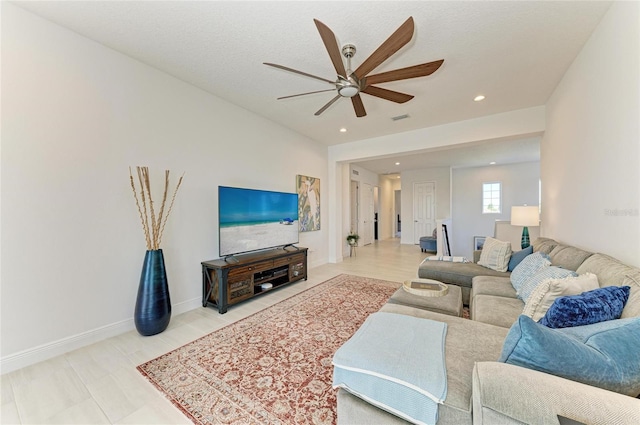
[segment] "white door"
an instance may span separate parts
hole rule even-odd
[[[435,210],[435,182],[422,182],[420,183],[414,183],[413,188],[414,232],[414,244],[419,244],[420,237],[425,236],[431,236],[434,228],[436,227]]]
[[[364,182],[362,185],[362,208],[361,212],[362,222],[362,230],[360,235],[362,239],[361,245],[367,245],[373,243],[375,211],[374,206],[373,186]]]

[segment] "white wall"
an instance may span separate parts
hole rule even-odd
[[[451,229],[449,233],[452,254],[473,258],[473,236],[494,236],[495,220],[510,220],[511,206],[516,205],[539,205],[539,197],[540,162],[535,162],[460,169],[453,169],[453,205]],[[502,183],[502,212],[498,214],[482,214],[482,183],[498,181]],[[513,250],[519,250],[520,246],[516,246]]]
[[[614,2],[554,92],[547,105],[547,128],[541,146],[541,167],[543,202],[542,221],[542,234],[587,250],[606,253],[634,266],[640,266],[640,25],[640,2]]]
[[[174,314],[201,305],[201,261],[217,258],[217,185],[226,185],[295,192],[296,173],[321,178],[322,231],[300,234],[300,245],[309,247],[311,267],[327,261],[328,188],[326,147],[123,55],[4,2],[2,8],[2,149],[1,269],[2,372],[132,328],[132,318],[145,247],[143,234],[129,183],[128,166],[148,165],[156,182],[162,179],[163,169],[171,169],[174,180],[184,172],[184,181],[165,231],[163,243]]]
[[[401,175],[402,188],[401,197],[402,201],[401,214],[402,226],[401,239],[401,243],[406,244],[414,244],[415,239],[414,230],[414,219],[413,188],[415,183],[426,182],[434,182],[436,187],[436,219],[445,219],[450,218],[450,167],[434,167],[425,169],[405,171]],[[430,236],[430,234],[418,236]]]

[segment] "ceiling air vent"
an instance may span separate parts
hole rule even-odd
[[[394,121],[402,120],[408,118],[409,118],[409,116],[408,114],[405,114],[397,116],[391,118],[393,122]]]

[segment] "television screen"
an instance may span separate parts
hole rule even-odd
[[[289,193],[219,186],[219,256],[226,256],[246,252],[294,244],[299,242],[298,223],[298,195],[294,193]]]

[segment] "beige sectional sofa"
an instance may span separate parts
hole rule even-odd
[[[465,287],[468,281],[468,302],[470,306],[470,320],[404,305],[387,303],[380,311],[409,315],[448,323],[445,344],[445,357],[447,380],[447,397],[439,407],[438,425],[459,424],[564,424],[565,418],[585,424],[640,424],[640,399],[523,367],[498,362],[510,327],[519,319],[525,305],[516,295],[507,273],[484,273],[484,267],[471,263],[430,262],[421,266],[419,277],[436,279],[448,276],[445,282]],[[622,317],[640,317],[640,269],[627,266],[604,254],[595,254],[545,238],[539,238],[533,244],[534,252],[544,252],[550,256],[552,264],[573,270],[578,274],[591,273],[597,275],[600,286],[631,286],[631,291]],[[407,422],[342,389],[338,389],[338,424],[398,424]],[[434,266],[432,274],[425,270]],[[407,354],[411,352],[411,347],[406,347]]]

